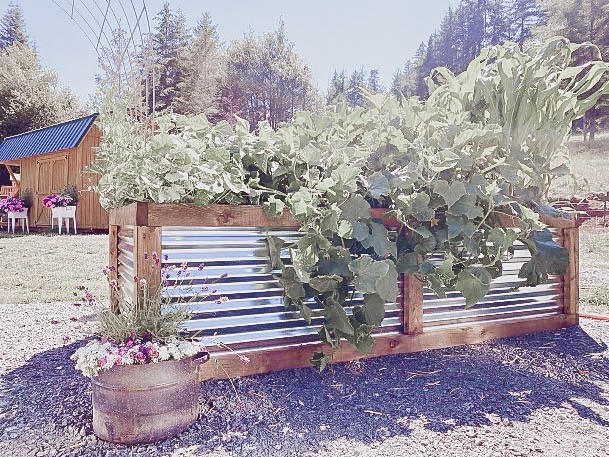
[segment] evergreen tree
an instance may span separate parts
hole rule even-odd
[[[378,93],[383,91],[383,90],[380,84],[379,74],[379,70],[377,69],[372,69],[369,73],[367,86],[367,90],[372,93]]]
[[[226,73],[225,59],[220,50],[219,39],[216,26],[212,22],[210,14],[205,12],[194,31],[194,37],[185,53],[184,65],[185,69],[184,82],[180,89],[179,105],[181,111],[192,114],[203,113],[211,113],[217,106],[221,90],[221,85]]]
[[[179,10],[175,12],[170,9],[169,2],[165,2],[161,10],[157,16],[158,24],[152,37],[152,45],[154,53],[156,80],[155,91],[156,105],[155,109],[159,111],[171,108],[178,112],[182,112],[182,108],[177,102],[180,89],[184,82],[186,70],[184,66],[185,56],[189,42],[189,35],[183,14]]]
[[[450,68],[454,68],[457,63],[457,55],[455,25],[455,15],[453,12],[452,8],[449,7],[448,11],[441,23],[437,36],[436,51],[438,54],[438,61],[441,61],[443,66]]]
[[[340,74],[335,70],[332,78],[328,92],[327,101],[328,105],[332,105],[346,102],[346,77],[345,72],[343,69]]]
[[[435,66],[444,66],[456,73],[463,71],[474,57],[480,54],[483,47],[513,40],[522,45],[531,35],[532,27],[543,22],[545,16],[535,0],[461,0],[454,11],[449,8],[437,31],[429,37],[426,49],[419,47],[413,61],[413,86],[419,96],[426,97],[427,89],[424,79]]]
[[[29,44],[29,40],[26,31],[25,22],[22,10],[18,3],[10,3],[4,15],[0,21],[0,51],[5,48],[16,42],[24,44]]]
[[[428,88],[425,79],[429,76],[432,69],[439,65],[436,57],[434,35],[430,35],[427,45],[425,48],[424,55],[420,60],[420,64],[417,69],[417,84],[416,93],[419,97],[423,98],[428,95]]]
[[[390,93],[399,98],[400,97],[405,94],[403,93],[404,81],[404,76],[401,70],[399,68],[394,74],[390,90]]]
[[[532,35],[531,29],[535,26],[542,24],[545,20],[545,15],[537,0],[513,0],[509,10],[510,14],[510,19],[513,25],[511,35],[511,40],[517,42],[522,49],[524,44]]]
[[[490,0],[487,7],[488,11],[486,22],[486,38],[484,42],[484,46],[502,43],[511,39],[511,30],[508,6],[504,0]]]
[[[345,90],[347,103],[351,106],[364,106],[365,103],[363,94],[361,89],[366,87],[366,79],[365,72],[363,68],[358,70],[354,70],[350,77]]]

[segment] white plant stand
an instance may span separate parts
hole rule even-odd
[[[76,206],[69,206],[65,207],[57,207],[51,209],[51,228],[54,229],[54,220],[57,219],[58,221],[58,231],[60,235],[62,232],[63,221],[66,220],[66,232],[69,233],[70,231],[70,218],[73,222],[74,233],[77,234],[76,215]]]
[[[16,221],[20,219],[22,231],[25,231],[27,227],[27,233],[30,233],[29,226],[28,212],[29,208],[25,208],[20,211],[12,212],[7,212],[7,232],[10,232],[12,227],[12,233],[15,234],[15,229]]]

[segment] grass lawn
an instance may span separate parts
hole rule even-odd
[[[8,235],[3,231],[0,235],[0,296],[0,303],[30,303],[64,301],[72,301],[81,297],[82,293],[76,290],[76,286],[85,285],[100,299],[107,300],[107,286],[101,270],[108,263],[108,235],[60,235],[54,234]]]

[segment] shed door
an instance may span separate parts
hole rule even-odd
[[[36,178],[35,201],[34,209],[35,211],[35,225],[50,225],[50,210],[42,205],[42,200],[49,194],[58,192],[68,185],[68,163],[67,156],[62,156],[49,159],[43,159],[37,160],[36,169]]]

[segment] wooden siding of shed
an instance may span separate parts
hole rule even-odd
[[[67,185],[75,185],[80,192],[80,199],[77,211],[77,225],[79,229],[88,230],[108,230],[108,213],[101,207],[97,193],[86,190],[90,185],[97,182],[97,176],[82,171],[94,160],[95,155],[94,148],[100,144],[100,129],[94,124],[76,148],[21,159],[21,189],[31,188],[34,193],[33,207],[30,211],[31,226],[42,227],[50,227],[50,210],[42,207],[42,196],[36,195],[37,181],[37,163],[41,160],[45,161],[67,157]],[[38,223],[36,223],[37,216],[42,210],[43,214]],[[51,189],[56,192],[62,189]]]

